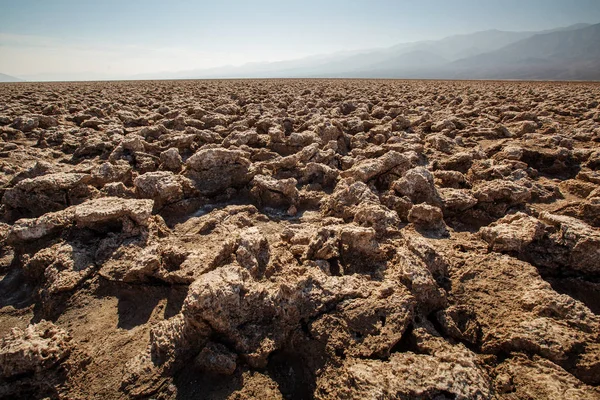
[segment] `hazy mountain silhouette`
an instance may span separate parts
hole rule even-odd
[[[512,32],[491,30],[462,35],[451,36],[437,41],[427,41],[399,44],[391,47],[310,57],[302,59],[270,63],[257,63],[200,70],[166,73],[166,78],[227,78],[298,77],[341,77],[475,79],[572,79],[593,80],[600,79],[600,25],[578,24],[572,26],[537,32]]]
[[[22,79],[12,76],[0,73],[0,82],[19,82],[23,81]]]
[[[440,40],[402,43],[390,47],[341,52],[313,56],[288,61],[250,63],[239,66],[230,66],[182,71],[166,71],[125,77],[86,73],[76,74],[38,74],[34,76],[23,76],[29,80],[148,79],[244,78],[313,78],[317,77],[364,78],[460,79],[528,79],[567,80],[600,80],[600,24],[577,24],[571,26],[536,32],[515,32],[490,30],[447,37]],[[0,81],[19,81],[20,79],[0,74]]]
[[[483,79],[497,78],[518,79],[600,79],[600,23],[576,30],[560,31],[536,35],[509,45],[495,51],[459,60],[449,64],[448,69],[455,72],[456,77]]]
[[[251,63],[240,66],[227,66],[208,69],[202,69],[169,73],[139,75],[138,78],[144,78],[161,76],[169,78],[232,78],[289,77],[338,76],[342,77],[355,75],[364,76],[363,71],[371,71],[377,76],[376,72],[391,69],[397,70],[439,66],[464,57],[491,51],[525,38],[531,37],[539,32],[507,32],[495,30],[491,30],[471,34],[451,36],[438,41],[424,41],[398,44],[387,48],[378,48],[309,57],[301,59],[268,63]],[[415,55],[417,60],[412,60]]]

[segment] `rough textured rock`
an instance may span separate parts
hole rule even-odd
[[[207,372],[225,375],[230,375],[234,373],[236,368],[236,361],[237,355],[227,349],[224,345],[211,342],[209,342],[202,350],[195,359],[195,363],[202,369]]]
[[[465,211],[473,207],[477,204],[477,200],[469,191],[465,189],[449,188],[441,188],[438,190],[445,211],[457,214]]]
[[[168,204],[176,202],[183,199],[185,195],[193,190],[193,185],[190,181],[183,177],[166,171],[157,171],[155,172],[148,172],[137,177],[133,182],[137,197],[154,199],[154,208],[159,209]]]
[[[600,285],[598,281],[600,180],[598,86],[592,83],[362,80],[252,80],[25,83],[0,86],[0,338],[0,398],[313,399],[491,399],[600,398]]]
[[[74,221],[77,226],[84,227],[99,227],[112,221],[121,221],[125,223],[130,220],[141,226],[147,226],[151,215],[153,201],[149,200],[128,200],[117,198],[106,197],[87,202],[78,206],[74,206]]]
[[[524,262],[516,261],[510,257],[493,255],[480,256],[455,253],[458,257],[453,260],[456,265],[464,264],[451,274],[455,296],[451,302],[472,308],[472,316],[481,329],[481,349],[486,353],[513,352],[523,352],[537,354],[577,373],[577,369],[572,367],[572,360],[580,357],[593,349],[586,350],[585,343],[594,343],[600,319],[581,303],[565,295],[558,294],[539,275],[533,266]],[[478,258],[478,263],[474,264],[464,262],[472,257]],[[586,376],[579,375],[580,380]]]
[[[18,375],[30,373],[40,373],[51,368],[69,356],[71,347],[69,334],[52,323],[47,321],[42,321],[38,324],[30,325],[25,329],[13,328],[10,333],[0,340],[0,369],[1,377],[6,379]]]
[[[123,231],[132,230],[136,224],[143,227],[148,226],[153,204],[152,200],[129,200],[113,197],[106,197],[89,201],[78,206],[73,206],[61,211],[53,213],[48,213],[36,219],[22,219],[15,222],[9,235],[9,239],[16,243],[23,241],[37,240],[74,224],[78,227],[103,229],[105,225],[109,225],[116,222],[123,224]]]
[[[125,162],[111,163],[105,162],[96,169],[92,171],[92,184],[101,187],[109,183],[116,182],[126,184],[130,184],[131,180],[132,170],[131,166]]]
[[[488,203],[499,202],[511,204],[519,204],[525,202],[530,199],[531,195],[528,189],[520,185],[510,181],[500,180],[494,180],[483,184],[474,189],[474,194],[480,203]]]
[[[269,176],[259,175],[255,175],[251,183],[252,187],[251,193],[257,201],[259,205],[264,206],[278,207],[283,206],[294,206],[298,204],[299,194],[297,188],[297,180],[293,178],[290,178],[282,180],[277,180]]]
[[[417,204],[410,209],[408,216],[408,221],[411,222],[417,226],[426,230],[439,231],[445,231],[445,227],[442,210],[437,207],[425,204]]]
[[[22,211],[23,214],[29,216],[38,216],[47,212],[56,211],[65,208],[69,205],[79,202],[91,195],[86,185],[91,179],[90,175],[77,173],[57,173],[45,175],[30,179],[25,179],[16,184],[13,188],[7,190],[2,198],[2,203],[12,208]]]
[[[572,269],[587,273],[596,273],[600,270],[600,266],[598,262],[598,257],[600,257],[600,232],[596,229],[577,219],[572,217],[556,215],[543,212],[540,216],[540,219],[556,228],[557,232],[553,234],[551,238],[556,245],[565,246],[569,250],[568,265]]]
[[[341,174],[344,178],[348,177],[361,182],[366,182],[376,177],[386,174],[394,174],[399,175],[410,168],[416,161],[417,154],[402,154],[395,151],[391,151],[376,159],[363,161],[354,166]]]
[[[323,200],[323,212],[328,215],[338,216],[347,219],[354,217],[354,208],[360,204],[367,203],[377,203],[379,202],[378,198],[367,185],[362,182],[356,182],[352,183],[347,180],[342,180],[337,185],[333,194],[327,198]]]
[[[324,372],[324,378],[318,384],[315,398],[446,398],[450,396],[457,399],[491,399],[493,392],[486,374],[478,365],[476,356],[461,344],[453,346],[438,338],[430,337],[418,345],[420,352],[393,353],[387,361],[350,358],[344,361],[339,370]]]
[[[481,229],[480,234],[482,238],[489,243],[490,248],[496,251],[522,251],[528,245],[536,239],[540,239],[544,232],[544,227],[542,223],[535,218],[531,217],[519,212],[515,214],[506,216],[487,227]]]
[[[440,203],[439,196],[435,187],[433,175],[426,169],[422,167],[417,167],[406,172],[402,178],[392,184],[393,189],[402,196],[406,196],[415,204],[425,203],[433,205],[439,205]]]
[[[549,361],[535,355],[531,360],[524,356],[517,356],[506,361],[499,366],[496,371],[495,385],[498,398],[505,399],[534,399],[538,398],[551,399],[596,399],[600,396],[600,392],[595,388],[583,384],[563,369]]]
[[[171,148],[160,153],[160,158],[162,163],[166,169],[177,171],[180,170],[183,164],[181,156],[177,148]]]
[[[197,188],[201,193],[212,195],[231,187],[247,184],[251,179],[248,168],[252,163],[246,158],[247,154],[244,151],[219,148],[210,148],[198,151],[186,161],[186,165],[189,170],[185,172],[187,177],[197,182]]]
[[[93,255],[83,248],[79,248],[72,244],[61,242],[35,253],[24,267],[26,272],[30,275],[45,281],[42,291],[43,298],[49,298],[62,292],[70,291],[76,288],[82,281],[91,276],[95,269],[93,259]]]

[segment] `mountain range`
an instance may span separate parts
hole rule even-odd
[[[169,78],[239,78],[294,77],[301,78],[324,77],[359,78],[414,78],[437,79],[512,79],[575,80],[600,80],[600,24],[578,24],[572,26],[537,32],[514,32],[491,30],[462,35],[451,36],[440,40],[398,44],[392,47],[319,56],[280,62],[248,64],[236,67],[227,67],[177,72],[165,75]]]
[[[16,77],[0,73],[0,82],[18,82],[23,81],[23,80]]]
[[[167,72],[121,77],[125,79],[184,79],[207,78],[305,78],[328,77],[351,78],[400,78],[423,79],[512,79],[535,80],[600,80],[600,24],[577,24],[571,26],[537,32],[515,32],[492,30],[447,37],[441,40],[404,43],[385,48],[378,48],[313,56],[295,60],[244,64],[240,66],[225,66],[215,68],[173,72]],[[0,81],[6,76],[0,74]]]

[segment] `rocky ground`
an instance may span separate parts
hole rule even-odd
[[[310,80],[241,80],[237,81],[194,81],[0,84],[0,196],[0,398],[311,399],[599,399],[600,390],[600,84],[560,83]]]

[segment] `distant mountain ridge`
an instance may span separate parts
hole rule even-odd
[[[290,78],[395,78],[418,79],[511,79],[534,80],[600,80],[600,24],[577,24],[543,31],[517,32],[490,30],[451,36],[442,39],[398,44],[393,46],[310,56],[300,59],[272,62],[257,62],[236,66],[228,66],[182,71],[167,71],[129,76],[117,76],[85,73],[77,74],[40,74],[33,76],[23,76],[26,80],[145,79]],[[0,81],[19,81],[20,79],[0,74]]]
[[[22,82],[23,80],[19,78],[1,73],[0,74],[0,82]]]
[[[514,32],[491,30],[452,36],[440,40],[398,44],[390,47],[271,63],[248,64],[237,67],[227,67],[188,71],[169,74],[169,78],[299,78],[329,77],[360,78],[495,79],[600,80],[600,24],[577,24],[571,26],[536,32]]]
[[[536,35],[509,45],[495,51],[456,61],[449,65],[450,70],[455,71],[457,77],[466,77],[480,79],[500,78],[515,79],[585,79],[593,80],[600,79],[600,23],[580,29],[568,31],[559,31]]]

